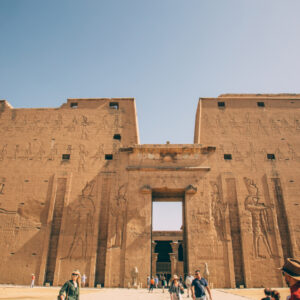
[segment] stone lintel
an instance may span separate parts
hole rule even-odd
[[[209,148],[209,152],[214,152],[216,148],[215,146],[206,145],[204,146],[201,144],[149,144],[143,145],[135,145],[132,147],[133,153],[152,154],[159,154],[163,156],[167,155],[188,154],[206,154]],[[120,148],[120,151],[124,151],[121,149],[127,149],[125,148]]]
[[[192,167],[180,166],[182,167],[176,166],[129,166],[125,169],[127,169],[127,171],[210,171],[211,168],[207,166],[201,167]]]

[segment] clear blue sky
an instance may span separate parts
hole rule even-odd
[[[200,96],[214,97],[222,93],[255,93],[300,92],[300,0],[294,0],[149,0],[0,0],[0,99],[6,99],[15,107],[58,107],[70,97],[135,97],[137,105],[141,143],[165,143],[168,139],[172,143],[192,143],[197,102]]]
[[[173,143],[193,143],[193,137],[195,113],[198,98],[202,96],[214,97],[222,93],[300,92],[300,44],[300,1],[254,0],[146,0],[47,0],[0,0],[0,98],[6,99],[15,107],[58,107],[69,97],[136,97],[141,143],[164,143],[169,140]]]

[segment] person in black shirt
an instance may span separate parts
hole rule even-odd
[[[271,300],[271,294],[272,290],[269,288],[265,288],[264,291],[265,297],[260,300]]]
[[[194,300],[207,300],[206,294],[205,293],[205,288],[209,294],[210,300],[212,300],[211,292],[207,282],[204,278],[201,277],[201,274],[199,270],[196,270],[195,273],[195,278],[192,283],[192,296]]]

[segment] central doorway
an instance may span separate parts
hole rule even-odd
[[[172,275],[176,274],[184,279],[187,273],[186,266],[186,251],[184,217],[184,190],[152,190],[152,238],[151,261],[151,276],[155,277],[156,276],[161,280],[165,279],[169,281]]]

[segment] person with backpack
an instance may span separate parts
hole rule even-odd
[[[192,283],[192,296],[194,300],[207,300],[207,299],[205,291],[206,289],[209,295],[210,299],[211,300],[212,300],[211,292],[207,282],[205,278],[201,277],[201,274],[199,270],[196,270],[195,273],[195,278]]]

